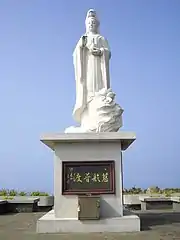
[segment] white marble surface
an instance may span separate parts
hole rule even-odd
[[[120,145],[122,150],[124,151],[125,150],[136,140],[136,136],[134,132],[130,132],[120,131],[118,132],[110,132],[90,133],[58,133],[46,134],[42,135],[40,139],[42,142],[53,150],[55,150],[55,145],[59,143],[77,143],[82,142],[86,143],[93,142],[97,143],[100,142],[116,142]]]
[[[88,105],[84,111],[83,110],[81,121],[81,126],[79,127],[70,127],[65,130],[65,133],[71,133],[76,132],[74,133],[91,132],[117,132],[122,125],[122,116],[123,110],[119,105],[115,103],[115,93],[113,93],[111,89],[106,90],[105,88],[100,91],[101,92],[95,93],[95,95],[88,104]]]
[[[75,72],[76,88],[76,100],[75,105],[73,111],[73,116],[76,122],[79,123],[79,127],[73,127],[75,126],[68,127],[65,131],[66,133],[73,132],[81,133],[82,132],[117,132],[122,126],[122,116],[123,110],[115,101],[115,94],[110,87],[110,80],[109,65],[111,54],[110,48],[108,42],[99,32],[99,27],[100,23],[95,10],[92,9],[87,12],[87,14],[85,22],[86,26],[86,32],[79,40],[75,48],[73,55],[74,68]]]
[[[78,218],[78,195],[62,195],[62,170],[62,163],[67,161],[72,162],[81,161],[79,162],[92,161],[98,161],[113,160],[115,163],[115,182],[116,194],[101,194],[100,206],[100,217],[121,217],[123,214],[123,207],[122,184],[122,165],[121,144],[118,142],[111,142],[110,140],[106,142],[99,140],[99,142],[94,141],[88,142],[84,141],[78,142],[61,142],[55,144],[54,157],[54,195],[55,197],[54,202],[54,206],[55,216],[61,218]]]
[[[96,233],[107,232],[139,232],[140,230],[140,218],[136,215],[132,214],[128,214],[122,217],[108,218],[106,218],[98,220],[92,220],[80,221],[76,219],[78,218],[64,218],[64,219],[56,217],[53,210],[51,210],[51,211],[47,213],[38,220],[37,225],[37,230],[36,228],[37,233],[58,233],[62,232],[79,233],[98,232]]]
[[[174,197],[176,196],[172,197],[171,196],[171,201],[180,203],[180,197]]]

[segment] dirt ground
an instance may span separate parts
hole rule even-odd
[[[148,211],[144,212],[135,212],[140,216],[141,220],[141,232],[137,233],[111,233],[87,234],[63,234],[36,234],[36,220],[46,213],[25,213],[0,215],[0,240],[11,240],[15,239],[22,240],[80,240],[100,240],[104,239],[109,240],[155,240],[165,240],[180,239],[180,213],[176,213],[171,211],[161,212],[163,211]]]

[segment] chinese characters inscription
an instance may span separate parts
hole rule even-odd
[[[110,173],[106,172],[107,170],[105,167],[104,172],[96,173],[90,172],[80,173],[73,170],[75,169],[71,168],[71,173],[68,173],[67,175],[67,179],[68,183],[70,181],[82,183],[84,182],[88,183],[93,182],[106,182],[106,184],[109,180],[108,176],[109,174]]]
[[[71,192],[79,192],[83,193],[88,192],[93,192],[98,191],[103,193],[110,192],[114,191],[114,161],[107,161],[101,162],[96,161],[92,162],[64,162],[63,168],[64,186],[63,184],[64,191]]]

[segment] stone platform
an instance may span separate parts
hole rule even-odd
[[[131,214],[129,213],[125,213],[124,216],[120,217],[110,218],[105,218],[98,220],[92,220],[80,221],[76,218],[72,219],[68,218],[59,218],[55,217],[54,210],[52,210],[46,214],[39,219],[37,223],[37,230],[36,228],[37,233],[57,233],[64,232],[79,233],[112,232],[139,232],[140,230],[140,218],[136,215]]]
[[[42,136],[41,141],[48,147],[53,150],[54,154],[54,210],[49,212],[37,221],[37,232],[41,233],[72,232],[135,232],[140,231],[140,220],[137,216],[129,214],[124,215],[123,200],[123,172],[122,151],[124,151],[136,140],[135,133],[131,132],[122,132],[95,133],[67,134],[69,133],[61,134],[49,134]],[[64,185],[65,180],[64,173],[64,165],[68,163],[77,163],[81,166],[86,163],[90,164],[96,162],[104,163],[105,162],[112,161],[114,165],[112,172],[110,172],[112,187],[113,191],[109,192],[109,190],[101,193],[97,191],[91,194],[100,195],[100,211],[99,209],[100,220],[91,220],[80,221],[78,217],[79,207],[79,192],[64,192]],[[87,196],[88,192],[81,193]]]

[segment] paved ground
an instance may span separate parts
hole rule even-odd
[[[145,213],[137,212],[141,218],[142,226],[142,230],[140,233],[124,234],[37,234],[35,229],[37,219],[41,217],[45,213],[23,213],[11,215],[0,215],[0,240],[11,240],[15,239],[22,240],[80,240],[101,240],[103,239],[110,240],[167,240],[180,239],[180,213],[174,213],[171,211],[162,212],[158,211],[146,211]]]

